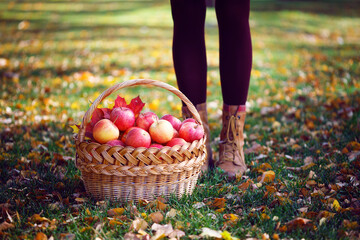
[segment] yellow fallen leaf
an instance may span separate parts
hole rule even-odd
[[[260,182],[261,183],[265,182],[269,183],[274,181],[275,177],[275,172],[271,170],[263,172]]]
[[[225,230],[225,231],[222,232],[221,235],[224,240],[233,240],[238,238],[236,238],[232,237],[230,233],[229,232]]]
[[[79,127],[76,125],[71,125],[69,126],[73,129],[73,133],[76,133],[76,135],[79,131]],[[79,123],[79,125],[80,125],[80,124]]]
[[[111,226],[122,225],[123,223],[119,221],[115,220],[110,220],[109,223]]]
[[[341,207],[338,201],[336,199],[333,201],[332,208],[333,209],[335,209],[338,213],[341,209]]]
[[[125,211],[125,209],[123,208],[112,208],[114,209],[109,209],[107,212],[108,216],[113,217],[111,216],[115,216],[122,215]]]
[[[270,218],[270,216],[265,213],[262,213],[261,215],[261,219],[264,220],[269,220]]]
[[[86,215],[92,216],[91,215],[91,213],[89,209],[87,207],[85,211]]]

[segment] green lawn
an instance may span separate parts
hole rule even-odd
[[[342,9],[337,2],[327,3],[318,2],[311,8],[303,2],[254,1],[250,18],[254,55],[246,124],[246,161],[250,169],[243,178],[229,183],[221,171],[216,170],[201,178],[193,195],[179,200],[174,197],[157,207],[151,207],[154,203],[146,204],[96,202],[86,195],[79,171],[74,165],[75,151],[71,125],[78,124],[92,101],[108,87],[128,79],[151,78],[176,86],[171,54],[172,22],[168,1],[114,1],[98,2],[90,0],[71,1],[4,1],[0,2],[0,234],[3,239],[104,239],[122,239],[125,235],[131,239],[170,237],[152,229],[159,216],[164,216],[159,225],[170,224],[183,239],[205,238],[211,236],[227,239],[235,238],[282,239],[359,239],[360,191],[360,138],[360,17],[355,4],[347,2]],[[208,60],[208,106],[214,154],[217,158],[222,101],[218,68],[218,41],[216,17],[213,8],[208,8],[206,24],[206,37]],[[181,101],[164,89],[135,87],[121,90],[117,93],[129,100],[139,95],[146,104],[144,109],[156,112],[160,116],[169,112],[180,118]],[[275,180],[259,183],[265,171],[274,171]],[[107,98],[101,105],[111,107],[115,94]],[[140,222],[149,224],[142,230],[130,228]]]

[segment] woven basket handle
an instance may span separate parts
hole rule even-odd
[[[85,114],[81,123],[78,136],[81,143],[85,137],[85,130],[88,123],[89,125],[93,113],[99,104],[108,96],[114,92],[126,87],[137,86],[137,85],[154,86],[159,87],[167,90],[173,93],[181,99],[185,103],[189,110],[192,114],[195,120],[199,122],[202,127],[202,122],[199,114],[195,107],[187,97],[180,91],[174,87],[170,85],[163,82],[158,81],[149,79],[134,79],[132,80],[128,80],[117,84],[109,88],[102,93],[97,98],[92,104]]]

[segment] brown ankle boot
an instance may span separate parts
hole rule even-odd
[[[207,158],[204,164],[201,169],[204,172],[208,171],[209,169],[213,168],[212,150],[210,144],[210,136],[211,138],[210,132],[210,128],[209,128],[207,112],[206,103],[200,103],[202,104],[198,104],[195,106],[199,114],[203,124],[205,135],[206,133],[206,142]],[[184,119],[193,117],[191,113],[186,106],[182,106],[182,114]]]
[[[247,168],[245,163],[244,150],[243,152],[244,141],[243,130],[245,122],[245,118],[246,114],[245,109],[241,109],[241,106],[233,105],[225,105],[224,103],[223,110],[223,117],[222,115],[223,127],[220,136],[219,163],[218,161],[217,166],[224,170],[230,178],[234,178],[241,177],[245,172]]]

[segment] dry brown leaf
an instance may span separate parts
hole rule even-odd
[[[303,208],[299,208],[298,211],[302,213],[306,213],[308,211],[308,207],[301,207]]]
[[[150,214],[149,213],[149,218],[155,223],[161,223],[159,222],[163,221],[164,217],[162,213],[158,211],[159,212],[154,212]]]
[[[214,200],[207,203],[208,206],[213,209],[218,209],[225,208],[226,203],[226,199],[224,198],[215,198]]]
[[[317,185],[317,182],[314,180],[309,180],[306,182],[306,186],[309,187],[309,188]]]
[[[245,155],[246,154],[255,153],[259,153],[261,151],[262,147],[261,145],[255,142],[251,147],[244,150]]]
[[[320,211],[317,217],[317,219],[325,218],[328,219],[333,218],[335,215],[335,213],[332,213],[325,210],[321,211]]]
[[[345,229],[355,230],[355,229],[359,228],[359,225],[357,221],[352,221],[352,222],[348,220],[344,219],[342,224]]]
[[[296,229],[310,229],[314,227],[311,220],[299,217],[298,217],[286,223],[286,231],[289,232],[290,232]]]
[[[5,221],[1,223],[0,226],[0,232],[6,230],[10,229],[15,227],[15,225],[11,223],[9,223]]]
[[[185,236],[185,233],[182,231],[178,229],[175,229],[173,232],[168,235],[168,237],[171,239],[175,239],[173,238],[177,239],[181,239],[180,238]]]
[[[148,209],[154,209],[158,210],[163,211],[167,208],[167,204],[166,204],[162,201],[158,199],[155,200],[149,203],[146,207]]]
[[[61,233],[60,236],[60,240],[71,240],[75,239],[76,235],[75,237],[75,234],[69,233]]]
[[[129,232],[124,235],[124,240],[141,240],[142,238],[143,237],[139,234],[136,234],[132,232]]]
[[[239,190],[244,191],[246,191],[249,187],[252,183],[253,185],[253,181],[251,179],[247,179],[247,181],[238,186]]]

